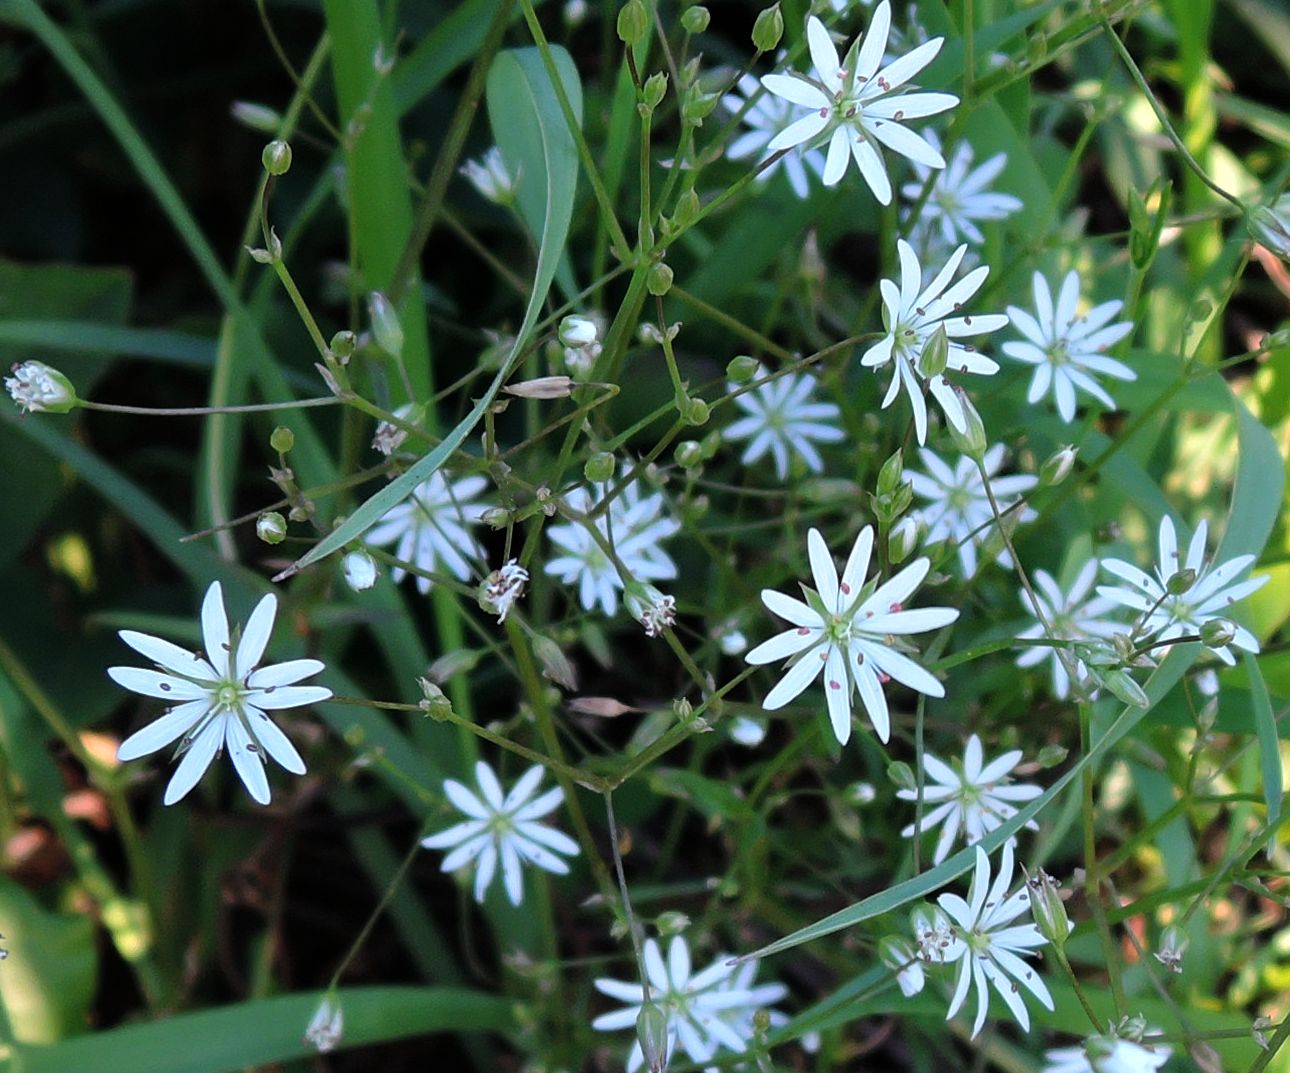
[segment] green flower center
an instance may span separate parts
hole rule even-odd
[[[241,684],[227,681],[220,684],[214,696],[217,707],[231,711],[239,710],[244,694]]]

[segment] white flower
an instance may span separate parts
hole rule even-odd
[[[572,314],[563,318],[557,331],[557,336],[563,348],[565,365],[576,378],[586,380],[603,350],[603,340],[607,325],[604,316],[598,312],[593,311],[585,314]]]
[[[468,160],[459,169],[459,173],[470,182],[485,199],[498,204],[507,204],[514,199],[521,176],[519,169],[512,175],[498,146],[492,146],[478,161]]]
[[[505,889],[511,903],[519,907],[523,898],[522,864],[529,863],[554,874],[568,875],[569,867],[559,854],[570,856],[578,854],[578,844],[559,831],[536,821],[561,805],[564,791],[558,786],[530,801],[543,778],[543,769],[536,765],[525,772],[505,796],[494,770],[482,759],[474,766],[479,795],[453,779],[446,780],[442,786],[447,797],[468,819],[421,841],[423,847],[433,849],[452,848],[441,864],[441,871],[452,872],[475,861],[474,898],[481,903],[500,862]]]
[[[69,379],[58,370],[40,361],[31,360],[11,366],[12,377],[5,377],[4,384],[15,403],[25,412],[45,412],[66,413],[77,405],[77,396]]]
[[[1011,750],[984,766],[981,739],[974,733],[969,739],[962,760],[952,767],[930,753],[923,752],[923,766],[928,780],[923,789],[923,800],[933,807],[922,819],[920,834],[941,824],[942,828],[933,857],[933,864],[944,862],[961,831],[968,846],[977,842],[1018,812],[1012,802],[1030,801],[1042,794],[1042,788],[1028,784],[1011,784],[1009,774],[1023,758],[1021,750]],[[917,789],[902,789],[896,792],[900,799],[915,801],[918,796]],[[911,823],[901,831],[903,837],[915,836],[915,826]],[[1032,821],[1026,826],[1037,830],[1037,825]]]
[[[1135,381],[1136,373],[1126,365],[1101,353],[1132,332],[1133,322],[1109,323],[1124,305],[1119,299],[1101,303],[1082,315],[1077,314],[1081,280],[1074,270],[1067,273],[1055,305],[1046,279],[1037,271],[1032,279],[1036,316],[1014,306],[1008,306],[1008,315],[1026,340],[1003,343],[1002,351],[1010,357],[1036,367],[1026,399],[1033,404],[1051,390],[1063,421],[1073,421],[1076,411],[1076,388],[1088,393],[1110,410],[1117,404],[1093,377],[1098,374],[1122,381]]]
[[[920,449],[920,456],[929,473],[906,470],[903,476],[912,484],[915,494],[930,502],[918,510],[919,521],[927,526],[927,543],[949,541],[957,544],[959,558],[965,580],[973,577],[977,569],[977,547],[988,539],[995,527],[989,499],[975,461],[965,456],[959,459],[954,470],[930,450]],[[990,485],[1001,512],[1007,511],[1015,497],[1035,487],[1037,480],[1032,474],[993,478],[1004,458],[1004,447],[996,444],[983,455],[984,470],[991,476]],[[1036,514],[1027,506],[1010,513],[1020,522],[1032,521]],[[998,561],[1005,566],[1012,566],[1006,551],[999,553]]]
[[[856,691],[881,742],[889,741],[890,719],[883,684],[887,677],[929,696],[944,697],[943,684],[897,647],[896,636],[921,633],[940,628],[958,619],[958,610],[936,607],[905,611],[902,606],[922,582],[931,566],[927,558],[918,559],[881,584],[865,582],[874,538],[872,527],[865,527],[857,536],[840,580],[824,539],[814,527],[808,533],[808,553],[816,591],[807,591],[807,603],[769,588],[760,593],[765,607],[794,626],[757,646],[744,657],[750,664],[761,665],[793,658],[788,670],[763,701],[764,710],[776,710],[794,699],[823,672],[827,707],[833,731],[839,744],[846,744],[851,734],[852,694]]]
[[[1011,841],[1003,847],[998,873],[991,885],[991,868],[986,853],[977,846],[975,870],[967,901],[955,894],[941,894],[936,901],[953,921],[957,945],[945,956],[947,961],[958,960],[957,978],[946,1019],[953,1018],[965,1002],[970,985],[975,985],[978,1006],[972,1034],[975,1038],[985,1022],[989,1005],[989,982],[993,984],[1024,1031],[1029,1031],[1029,1013],[1016,984],[1024,986],[1047,1010],[1054,1010],[1053,999],[1038,973],[1022,959],[1047,942],[1033,924],[1016,925],[1012,921],[1029,910],[1029,892],[1026,884],[1008,896],[1014,868],[1014,853]]]
[[[903,92],[907,82],[926,67],[939,51],[944,38],[933,39],[880,69],[891,27],[890,4],[885,0],[876,7],[868,32],[855,40],[842,63],[825,27],[814,15],[807,20],[807,38],[815,75],[811,80],[796,74],[772,74],[762,77],[762,84],[774,94],[811,111],[776,135],[766,147],[770,152],[805,144],[808,150],[829,144],[822,181],[831,187],[841,179],[852,156],[876,199],[885,206],[891,202],[892,189],[878,146],[883,145],[901,155],[934,168],[945,167],[944,159],[927,142],[900,124],[905,120],[923,118],[957,106],[958,98],[947,93]]]
[[[895,973],[897,983],[904,997],[912,997],[922,991],[925,985],[925,973],[918,954],[910,943],[897,937],[886,937],[881,941],[879,949],[881,962]]]
[[[472,570],[467,557],[479,559],[484,553],[469,532],[469,526],[477,524],[487,504],[473,500],[486,487],[487,481],[482,476],[471,476],[449,483],[440,470],[416,487],[406,500],[391,508],[366,534],[365,539],[375,546],[395,544],[395,557],[411,563],[428,575],[442,566],[460,581],[470,580]],[[423,594],[430,592],[432,578],[418,574],[415,587]],[[394,567],[390,574],[396,585],[407,575],[403,567]]]
[[[522,597],[530,577],[529,572],[518,564],[517,559],[510,559],[500,568],[492,572],[485,581],[483,591],[483,601],[493,613],[497,613],[499,625],[504,622],[513,604]]]
[[[788,479],[791,456],[799,456],[810,471],[818,473],[823,470],[823,462],[812,441],[835,443],[844,440],[844,432],[836,426],[840,419],[840,410],[834,403],[809,401],[817,382],[810,374],[787,374],[734,397],[735,404],[747,415],[732,423],[725,431],[725,437],[736,440],[750,440],[740,459],[745,466],[755,463],[769,451],[774,461],[776,474],[781,481]],[[756,375],[764,377],[765,371],[759,368]],[[733,393],[739,387],[731,383],[730,389]]]
[[[956,340],[995,331],[1007,325],[1009,319],[1003,314],[957,315],[984,283],[991,270],[986,266],[977,267],[956,283],[950,284],[968,248],[960,245],[927,287],[922,287],[922,268],[913,247],[902,239],[897,242],[901,273],[900,285],[884,278],[880,284],[884,307],[883,316],[887,334],[865,352],[860,362],[864,367],[879,368],[895,362],[891,383],[881,405],[885,409],[895,400],[903,383],[911,402],[919,444],[926,443],[927,416],[922,384],[924,380],[952,427],[963,433],[967,427],[963,409],[944,371],[993,376],[1000,366],[977,351],[975,347]],[[948,341],[948,352],[944,368],[926,368],[923,359],[928,342],[942,329]]]
[[[203,775],[218,752],[226,749],[242,782],[256,802],[268,805],[271,795],[265,771],[265,753],[292,774],[305,774],[305,764],[287,737],[265,713],[317,703],[333,696],[329,688],[296,684],[324,670],[324,663],[314,659],[297,659],[256,669],[268,644],[276,615],[277,597],[266,594],[254,608],[239,639],[230,631],[219,581],[210,584],[200,610],[205,656],[189,651],[163,639],[126,629],[118,634],[127,645],[155,663],[160,670],[120,666],[108,668],[108,675],[124,689],[177,703],[160,718],[127,738],[118,748],[117,759],[124,762],[146,756],[178,740],[177,755],[182,757],[162,799],[167,806],[183,798]]]
[[[915,232],[927,234],[937,231],[939,240],[946,247],[953,247],[962,242],[981,245],[985,238],[975,222],[1001,220],[1022,208],[1022,202],[1011,195],[991,192],[987,188],[1001,173],[1007,162],[1006,154],[1000,152],[973,169],[974,152],[969,142],[963,140],[957,147],[946,168],[937,174],[915,224]],[[927,166],[914,164],[916,180],[901,187],[902,196],[916,203],[933,171]],[[938,152],[942,148],[935,130],[929,130],[925,138]]]
[[[364,550],[359,549],[346,554],[342,561],[342,572],[347,585],[354,591],[366,591],[374,586],[379,573],[378,569],[371,555]]]
[[[712,1059],[723,1046],[735,1053],[743,1053],[752,1037],[752,1018],[758,1008],[781,999],[787,993],[780,984],[752,986],[757,964],[753,961],[737,970],[729,964],[729,956],[721,956],[705,969],[693,973],[690,951],[682,935],[671,938],[666,963],[654,938],[644,942],[643,959],[650,990],[649,999],[663,1014],[667,1024],[667,1053],[670,1057],[678,1041],[692,1061],[702,1064]],[[643,984],[600,977],[593,982],[599,992],[628,1005],[594,1018],[592,1029],[610,1031],[634,1028],[646,998]],[[627,1073],[634,1073],[645,1061],[639,1040],[633,1046],[626,1064]]]
[[[741,121],[749,128],[732,142],[727,149],[727,156],[734,161],[756,156],[759,163],[774,154],[766,146],[794,121],[794,108],[787,100],[764,92],[757,79],[750,75],[742,75],[737,84],[738,93],[727,94],[722,100],[722,106],[733,115],[742,113]],[[817,148],[788,153],[758,173],[757,180],[763,183],[782,167],[795,194],[804,200],[809,195],[808,168],[818,176],[824,175],[825,155]]]
[[[1058,640],[1077,641],[1092,638],[1107,638],[1126,629],[1123,625],[1105,620],[1105,616],[1118,605],[1104,596],[1089,597],[1098,569],[1098,560],[1089,560],[1079,571],[1069,591],[1065,594],[1047,570],[1037,569],[1031,574],[1039,605],[1038,611],[1029,592],[1023,589],[1019,593],[1021,601],[1036,622],[1018,634],[1018,639],[1044,639],[1052,637]],[[1064,699],[1068,696],[1071,684],[1066,661],[1073,663],[1081,682],[1088,677],[1088,669],[1073,651],[1067,649],[1065,656],[1055,647],[1045,645],[1026,649],[1016,662],[1018,666],[1031,667],[1049,658],[1052,665],[1052,691],[1055,698]]]
[[[731,740],[740,745],[750,748],[758,746],[765,738],[768,728],[765,720],[760,720],[740,715],[732,719],[728,725],[728,734]]]
[[[944,964],[955,960],[961,955],[962,950],[949,917],[939,906],[924,904],[915,909],[912,915],[912,923],[918,956],[925,964]]]
[[[661,494],[642,495],[640,481],[633,481],[591,522],[612,545],[627,571],[638,581],[670,580],[678,575],[675,563],[661,547],[661,542],[681,529],[677,520],[662,516],[663,498]],[[578,583],[580,604],[586,610],[592,610],[598,603],[604,614],[612,616],[617,609],[618,593],[626,584],[615,566],[583,524],[568,523],[547,528],[551,539],[565,553],[545,563],[544,572],[558,577],[566,584]],[[604,485],[594,484],[594,497],[583,487],[576,488],[565,497],[566,504],[575,511],[588,513],[601,504],[607,491]]]
[[[309,1023],[304,1034],[304,1040],[320,1053],[327,1053],[333,1051],[343,1036],[343,1010],[339,1002],[334,1000],[333,995],[328,994],[320,1003]]]
[[[1099,594],[1147,616],[1140,630],[1162,641],[1198,633],[1207,622],[1226,617],[1229,608],[1263,586],[1270,578],[1266,574],[1236,583],[1236,578],[1254,563],[1255,555],[1241,555],[1221,565],[1206,564],[1207,521],[1200,522],[1189,545],[1185,561],[1181,557],[1172,520],[1166,515],[1161,521],[1158,540],[1159,561],[1152,576],[1124,560],[1108,559],[1102,562],[1103,569],[1134,587],[1098,586]],[[1235,635],[1229,645],[1250,653],[1259,652],[1259,642],[1249,630],[1233,623]],[[1185,571],[1193,575],[1185,591],[1170,594],[1170,581]],[[1236,662],[1227,644],[1213,650],[1225,664],[1232,665]]]
[[[1082,1046],[1049,1049],[1045,1053],[1046,1062],[1042,1073],[1153,1073],[1165,1064],[1173,1052],[1164,1044],[1151,1046],[1111,1036],[1090,1036]]]

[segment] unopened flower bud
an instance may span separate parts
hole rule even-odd
[[[784,20],[778,2],[759,13],[755,21],[751,36],[754,47],[760,52],[773,52],[778,46],[784,33]]]
[[[1039,483],[1041,487],[1051,487],[1061,484],[1072,472],[1079,450],[1072,445],[1065,445],[1048,458],[1041,466],[1039,472]]]
[[[235,101],[230,108],[230,113],[235,120],[248,128],[267,134],[276,134],[281,125],[282,117],[277,111],[259,103],[242,101]]]
[[[506,393],[517,397],[548,400],[568,397],[578,383],[566,375],[554,375],[506,385],[503,389]]]
[[[738,384],[746,383],[755,377],[760,369],[760,364],[756,359],[746,355],[738,355],[727,364],[726,373],[729,380]]]
[[[644,38],[648,28],[648,16],[644,4],[639,0],[628,0],[619,11],[617,18],[617,33],[620,40],[629,47],[636,45]]]
[[[673,277],[673,270],[666,264],[661,261],[652,265],[648,271],[646,278],[646,287],[650,294],[659,297],[665,296],[672,287]]]
[[[1250,214],[1249,227],[1253,236],[1259,243],[1282,259],[1290,261],[1290,194],[1284,194],[1270,205],[1260,207]]]
[[[679,228],[687,226],[699,215],[701,204],[698,194],[691,188],[678,197],[672,217],[672,223]]]
[[[258,538],[267,544],[274,545],[281,543],[287,535],[287,521],[280,512],[266,512],[257,519],[256,526],[256,533]]]
[[[25,412],[68,413],[80,403],[70,380],[58,370],[40,361],[31,360],[12,365],[12,376],[5,378],[5,386],[15,403]]]
[[[1182,973],[1182,961],[1190,941],[1183,932],[1175,925],[1171,925],[1162,933],[1158,949],[1153,956],[1172,973]]]
[[[925,342],[917,364],[919,373],[926,379],[930,379],[943,373],[948,363],[949,344],[947,331],[942,323]]]
[[[1202,644],[1213,649],[1221,649],[1232,643],[1236,636],[1236,625],[1226,618],[1217,618],[1205,622],[1201,627],[1199,633]]]
[[[687,440],[677,444],[674,450],[674,459],[678,465],[685,469],[689,469],[698,465],[703,461],[703,451],[701,446],[697,441]]]
[[[327,1053],[334,1050],[343,1037],[343,1011],[338,998],[333,992],[324,997],[306,1028],[304,1035],[305,1041],[320,1053]]]
[[[646,115],[658,107],[666,95],[668,86],[668,75],[663,72],[655,72],[644,82],[641,92],[641,103]]]
[[[599,333],[598,326],[594,320],[588,317],[577,315],[567,315],[560,322],[557,333],[560,343],[567,348],[579,349],[591,346],[598,342]]]
[[[380,292],[373,292],[369,297],[369,314],[373,335],[378,346],[392,357],[399,358],[402,353],[404,338],[403,330],[396,311],[385,295]]]
[[[870,782],[860,781],[849,784],[844,791],[844,796],[847,803],[857,806],[868,805],[876,799],[877,791]]]
[[[532,639],[533,651],[543,669],[544,676],[568,690],[575,690],[577,686],[577,678],[573,666],[554,640],[542,635],[534,635]]]
[[[1143,710],[1149,709],[1151,705],[1150,699],[1138,684],[1126,671],[1119,669],[1113,669],[1100,676],[1100,681],[1111,693],[1124,703]]]
[[[1069,750],[1064,746],[1053,744],[1043,746],[1037,755],[1036,760],[1040,767],[1046,769],[1052,768],[1064,763],[1069,754]]]
[[[960,386],[954,385],[953,389],[963,412],[964,426],[962,430],[955,427],[953,423],[949,421],[949,430],[951,438],[960,451],[971,458],[979,460],[984,456],[988,443],[982,419],[967,395]]]
[[[587,480],[597,483],[604,483],[610,480],[614,474],[616,467],[616,459],[612,453],[602,451],[594,454],[588,458],[584,465],[584,476]]]
[[[681,412],[681,416],[686,423],[692,426],[700,426],[708,422],[710,415],[710,409],[708,405],[703,399],[692,397],[686,400]]]
[[[1181,596],[1187,593],[1195,583],[1197,578],[1196,570],[1184,567],[1169,577],[1166,583],[1166,592],[1172,596]]]
[[[341,364],[345,364],[353,354],[357,344],[357,338],[354,332],[347,330],[342,330],[335,333],[332,337],[329,344],[329,351]]]
[[[921,992],[925,983],[924,969],[913,946],[906,940],[891,935],[880,940],[879,949],[880,958],[884,965],[895,973],[897,982],[904,997],[909,998]]]
[[[295,440],[293,431],[285,426],[276,426],[270,436],[270,447],[279,454],[285,454],[291,451],[294,446]]]
[[[1058,949],[1062,949],[1073,926],[1069,921],[1059,884],[1049,875],[1041,869],[1028,881],[1031,911],[1036,928],[1045,939]]]
[[[903,481],[904,470],[903,463],[903,450],[897,449],[892,455],[887,458],[880,469],[876,484],[876,488],[879,495],[890,495],[898,488]]]
[[[686,9],[682,14],[681,23],[686,32],[693,35],[703,33],[707,28],[710,22],[710,13],[707,8],[700,5],[695,5]]]
[[[342,561],[342,574],[350,589],[357,592],[371,589],[375,584],[379,572],[376,564],[372,557],[366,550],[358,549],[346,554]]]
[[[264,168],[270,175],[277,176],[284,175],[290,168],[292,161],[292,151],[290,146],[285,140],[275,139],[267,144],[262,151],[262,163]]]
[[[703,125],[703,121],[712,113],[721,98],[719,94],[711,93],[706,93],[697,85],[693,85],[685,92],[681,110],[682,120],[689,125],[699,127]]]
[[[668,1019],[665,1013],[651,1001],[642,1004],[636,1023],[637,1037],[644,1057],[646,1070],[650,1073],[664,1073],[668,1063]]]
[[[903,761],[893,761],[888,765],[886,772],[889,780],[900,789],[916,790],[917,782],[910,765]]]
[[[678,911],[666,911],[658,916],[655,922],[657,929],[661,937],[668,937],[681,934],[691,926],[691,920],[685,913]]]

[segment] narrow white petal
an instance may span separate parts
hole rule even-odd
[[[271,799],[270,790],[265,770],[265,764],[256,745],[251,739],[241,721],[233,716],[225,720],[227,749],[235,769],[252,798],[263,806],[269,804]]]
[[[210,710],[209,702],[204,699],[186,702],[171,710],[158,719],[137,731],[122,742],[117,751],[117,760],[124,762],[132,760],[151,754],[179,739],[200,721]]]
[[[209,766],[223,742],[224,732],[224,718],[217,718],[210,721],[186,751],[167,787],[163,800],[164,805],[171,805],[183,798],[198,782]]]
[[[169,674],[142,668],[130,667],[111,667],[106,671],[113,681],[127,689],[146,696],[172,701],[198,700],[208,697],[208,688]]]
[[[131,630],[121,630],[118,636],[130,647],[166,670],[182,676],[206,680],[213,680],[218,677],[209,663],[199,655],[163,639]]]
[[[261,660],[271,635],[276,613],[277,597],[271,593],[266,595],[259,601],[248,620],[237,650],[233,677],[239,681],[245,679]]]
[[[805,654],[786,672],[779,682],[764,699],[762,706],[764,710],[777,710],[790,702],[803,692],[820,674],[824,666],[824,660],[819,657],[825,653],[812,651]]]
[[[217,580],[211,584],[205,595],[201,610],[201,619],[206,653],[218,676],[223,677],[228,674],[231,654],[229,639],[229,628],[220,584]]]
[[[274,687],[293,685],[324,670],[326,665],[317,659],[298,659],[270,665],[253,671],[246,679],[247,686],[252,689],[263,689]]]

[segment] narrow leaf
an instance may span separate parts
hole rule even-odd
[[[1283,792],[1280,746],[1276,722],[1267,688],[1260,669],[1257,657],[1251,654],[1245,654],[1242,659],[1249,678],[1251,693],[1251,711],[1259,747],[1262,787],[1267,810],[1267,825],[1274,828],[1280,816]]]

